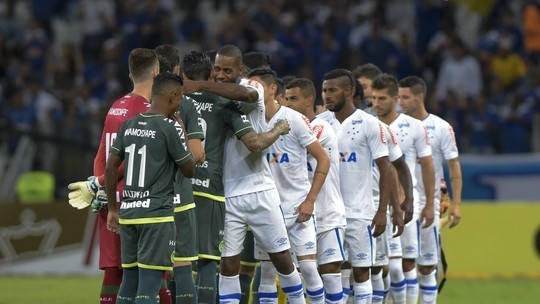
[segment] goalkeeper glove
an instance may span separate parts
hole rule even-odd
[[[106,191],[104,186],[101,186],[96,193],[91,203],[91,208],[92,212],[96,213],[100,211],[102,209],[107,208],[107,196]]]
[[[96,176],[90,176],[87,181],[83,181],[72,183],[68,185],[68,189],[72,190],[68,196],[69,200],[69,204],[73,207],[79,209],[83,209],[89,206],[94,196],[98,190],[99,186]]]

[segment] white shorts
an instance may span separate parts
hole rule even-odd
[[[390,251],[390,257],[402,257],[408,259],[416,259],[419,254],[419,224],[418,217],[416,214],[411,221],[405,225],[403,233],[400,237],[388,239],[389,243]]]
[[[262,191],[233,197],[227,197],[225,201],[225,213],[224,232],[222,252],[221,256],[226,257],[239,255],[242,250],[248,224],[249,225],[257,242],[265,251],[273,253],[288,250],[290,247],[289,240],[281,211],[279,194],[276,189]]]
[[[334,228],[334,229],[318,233],[317,234],[317,259],[318,265],[322,265],[337,262],[341,262],[345,260],[344,245],[344,240],[345,228]]]
[[[438,229],[440,220],[439,216],[435,216],[434,222],[429,227],[420,229],[420,253],[417,259],[417,264],[427,266],[437,265],[439,261],[439,231]]]
[[[379,237],[375,238],[375,242],[376,246],[374,266],[379,267],[389,264],[389,256],[390,250],[388,238],[392,238],[392,223],[391,219],[389,215],[387,215],[387,223],[385,231]]]
[[[286,227],[291,246],[291,250],[295,255],[300,257],[302,256],[316,254],[317,252],[317,244],[315,223],[312,216],[308,221],[300,223],[296,223],[296,217],[285,218]],[[255,258],[259,260],[269,260],[269,258],[264,247],[259,245],[259,241],[256,239],[255,254]]]
[[[374,240],[371,229],[371,220],[366,220],[351,218],[347,218],[347,226],[345,230],[345,242],[344,246],[346,254],[346,257],[353,267],[372,267],[374,262],[375,246]]]

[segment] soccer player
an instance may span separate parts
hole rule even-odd
[[[339,168],[339,153],[337,137],[331,126],[325,121],[315,116],[314,105],[316,94],[315,88],[311,80],[304,78],[297,78],[287,84],[285,96],[285,105],[305,115],[310,121],[311,129],[324,148],[331,162],[327,178],[318,195],[316,201],[317,247],[317,260],[325,291],[326,303],[341,303],[343,296],[340,267],[345,258],[343,247],[343,243],[346,224],[345,209],[340,191]],[[308,173],[311,182],[313,180],[314,170],[318,162],[312,156],[308,154]]]
[[[370,268],[373,264],[374,254],[373,238],[382,234],[386,227],[386,217],[387,201],[382,199],[379,208],[375,211],[372,194],[372,166],[374,162],[381,172],[380,185],[381,194],[389,189],[388,171],[391,166],[388,157],[387,139],[384,133],[384,127],[377,119],[361,110],[355,108],[353,101],[355,93],[356,81],[350,71],[343,69],[336,69],[325,74],[322,89],[322,97],[328,110],[333,112],[329,115],[325,115],[325,120],[330,123],[338,138],[338,144],[340,156],[340,189],[344,201],[347,221],[347,227],[345,233],[345,246],[348,251],[348,256],[353,268],[354,286],[354,303],[371,303],[372,289],[370,278]]]
[[[390,240],[391,255],[390,268],[391,278],[394,285],[401,284],[404,277],[406,284],[406,289],[392,289],[392,294],[395,303],[416,303],[418,299],[418,284],[415,266],[415,260],[418,256],[420,250],[418,240],[420,229],[430,229],[434,222],[434,214],[433,197],[435,181],[433,166],[432,154],[425,125],[420,121],[405,114],[399,114],[396,109],[398,100],[398,82],[392,75],[382,74],[374,78],[372,85],[372,97],[373,109],[381,121],[387,124],[394,133],[410,170],[413,184],[414,209],[417,217],[407,224],[403,233],[400,238],[394,238]],[[416,176],[416,162],[420,163],[421,178],[426,186],[424,192],[428,198],[424,207],[420,209],[419,191]],[[399,262],[399,257],[403,257],[403,263]]]
[[[399,83],[399,102],[404,113],[423,121],[426,125],[432,150],[435,174],[435,191],[434,195],[435,217],[435,224],[428,229],[420,229],[421,243],[420,255],[417,260],[420,283],[421,303],[435,303],[437,296],[437,284],[435,274],[435,267],[438,262],[438,226],[439,212],[441,182],[444,178],[443,173],[443,163],[445,159],[449,169],[453,198],[448,218],[451,228],[459,224],[461,217],[460,207],[462,187],[461,169],[458,157],[459,155],[452,127],[444,120],[426,111],[424,101],[426,94],[426,84],[421,78],[414,76],[403,78]],[[420,206],[426,204],[427,200],[422,179],[418,179],[418,185],[420,197]]]
[[[287,107],[282,106],[276,102],[275,95],[277,88],[275,72],[271,69],[259,68],[252,70],[249,74],[249,78],[262,84],[265,94],[264,98],[266,114],[266,121],[270,124],[280,120],[287,120],[291,126],[291,132],[283,136],[268,149],[267,158],[279,193],[288,233],[302,275],[306,282],[307,296],[311,303],[324,303],[324,290],[322,280],[317,270],[317,263],[316,258],[317,248],[316,229],[313,217],[316,199],[323,185],[329,170],[330,164],[329,158],[324,149],[313,133],[308,119],[301,114]],[[259,290],[260,302],[277,301],[277,295],[266,297],[262,295],[276,294],[275,280],[276,274],[265,252],[257,250],[256,257],[261,261],[261,282]],[[314,168],[313,181],[310,185],[307,168],[307,157],[306,152],[318,162]]]
[[[176,240],[174,262],[174,280],[179,284],[174,284],[176,303],[191,304],[197,303],[197,294],[192,273],[192,262],[198,260],[197,233],[197,226],[195,208],[191,178],[187,178],[178,171],[175,177],[175,197],[174,201],[175,207]],[[177,111],[180,116],[179,122],[185,130],[187,135],[187,144],[195,162],[200,165],[204,160],[204,149],[201,143],[204,137],[200,115],[196,108],[195,101],[191,98],[184,95],[181,104]],[[170,72],[176,75],[180,75],[179,56],[178,50],[172,46],[168,45],[161,45],[155,49],[160,66],[160,72]]]
[[[173,267],[172,257],[175,250],[174,198],[173,183],[177,165],[183,175],[190,177],[194,174],[195,164],[185,142],[185,134],[179,123],[170,118],[179,106],[182,98],[182,78],[167,72],[156,76],[152,91],[152,102],[148,111],[131,118],[122,125],[115,141],[111,147],[105,174],[108,205],[107,229],[114,233],[120,233],[122,258],[123,278],[117,298],[116,304],[139,303],[155,303],[165,271],[172,271]],[[123,197],[120,206],[115,202],[118,178],[117,171],[123,160],[125,160]]]
[[[105,184],[104,176],[106,159],[109,154],[110,147],[116,138],[119,129],[123,122],[140,113],[148,110],[152,86],[154,78],[159,72],[159,66],[156,53],[152,50],[139,48],[131,51],[128,60],[130,77],[134,85],[132,92],[115,101],[109,110],[106,117],[98,151],[94,160],[94,174],[89,181],[72,183],[68,187],[71,191],[69,195],[71,205],[79,209],[89,206],[96,191],[101,186]],[[106,200],[102,202],[96,199],[92,204],[93,211],[99,211],[97,218],[99,230],[100,254],[98,267],[104,271],[102,286],[100,296],[100,303],[115,303],[117,294],[122,278],[122,271],[120,257],[120,238],[106,229],[106,219],[107,215]],[[121,167],[118,174],[119,178],[117,202],[121,201],[123,186],[123,167]],[[161,303],[170,303],[170,297],[166,289],[161,289],[160,293]]]
[[[361,65],[355,68],[352,72],[355,78],[362,86],[365,98],[365,104],[359,103],[355,103],[355,106],[360,109],[364,109],[364,111],[368,111],[370,114],[375,115],[375,114],[372,110],[372,83],[374,78],[383,72],[374,64],[369,63],[367,64]]]

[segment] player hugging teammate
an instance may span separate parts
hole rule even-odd
[[[399,81],[370,64],[358,67],[352,72],[343,68],[328,71],[322,80],[321,95],[326,111],[315,114],[316,89],[310,79],[296,78],[284,84],[270,67],[270,56],[262,53],[243,54],[236,46],[228,45],[219,49],[213,59],[200,52],[190,52],[181,61],[176,48],[162,45],[155,50],[134,49],[128,61],[134,90],[113,104],[107,116],[93,175],[88,180],[70,184],[69,203],[80,210],[88,206],[98,215],[100,239],[100,268],[105,269],[100,303],[157,303],[209,303],[280,303],[277,282],[288,303],[383,303],[436,303],[439,254],[440,192],[444,160],[448,163],[453,196],[448,219],[453,227],[460,222],[461,172],[453,130],[450,124],[425,110],[426,85],[420,77],[410,76]],[[174,299],[163,282],[169,271],[174,274]],[[197,273],[194,278],[191,269],[195,264]]]

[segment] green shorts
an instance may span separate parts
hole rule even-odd
[[[223,239],[225,208],[225,203],[199,196],[194,196],[196,205],[197,225],[198,242],[199,252],[199,258],[205,259],[220,260],[221,256],[221,248]]]
[[[243,249],[241,255],[241,265],[246,266],[250,266],[254,267],[258,265],[258,260],[255,259],[254,254],[254,250],[255,245],[254,241],[254,237],[253,233],[249,227],[248,227],[243,245]]]
[[[197,233],[197,224],[195,204],[189,204],[183,207],[190,208],[190,209],[185,210],[175,213],[176,236],[176,240],[174,262],[187,262],[196,261],[198,258]],[[181,208],[180,206],[175,209]]]
[[[173,270],[173,260],[175,245],[175,226],[174,222],[164,222],[166,223],[144,224],[120,224],[121,254],[122,268],[128,268],[137,267],[156,270]]]

